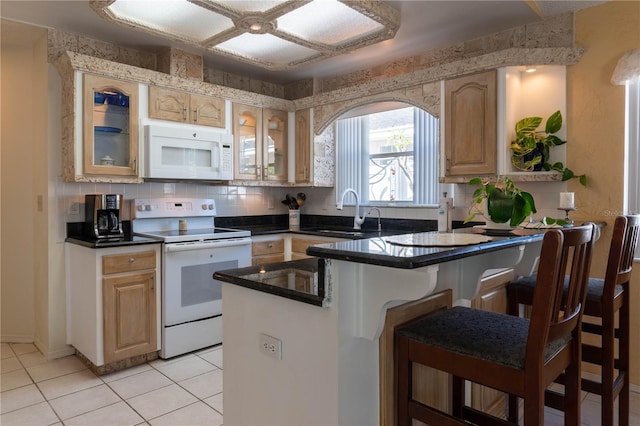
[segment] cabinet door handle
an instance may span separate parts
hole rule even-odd
[[[152,292],[155,288],[155,279],[156,278],[152,277],[150,279],[151,284],[150,285],[150,290],[152,290]]]
[[[186,121],[187,119],[187,108],[185,108],[187,107],[183,108],[183,120]]]
[[[133,164],[134,174],[138,175],[137,166],[137,158],[134,158],[133,160]]]
[[[193,110],[194,116],[194,122],[197,122],[198,120],[198,110],[196,109]]]
[[[308,179],[307,174],[307,168],[308,167],[304,166],[303,171],[303,180],[306,181]]]
[[[269,174],[268,171],[268,167],[266,166],[264,167],[263,168],[263,179],[268,179]]]

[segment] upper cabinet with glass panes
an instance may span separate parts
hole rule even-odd
[[[125,178],[131,178],[133,182],[138,182],[138,84],[87,74],[83,78],[83,118],[82,173],[85,177],[90,176],[109,176]]]
[[[234,180],[260,181],[286,182],[288,174],[288,112],[256,107],[235,103],[233,103],[233,129],[235,150],[234,157]]]
[[[75,92],[63,98],[62,160],[63,164],[62,177],[67,182],[102,182],[139,183],[144,181],[139,172],[139,120],[138,116],[139,94],[139,84],[76,71],[72,73],[63,73],[63,88],[73,88]]]

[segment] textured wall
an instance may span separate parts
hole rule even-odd
[[[610,81],[614,69],[619,59],[630,50],[640,47],[640,2],[613,1],[608,3],[581,11],[576,14],[576,45],[589,47],[578,64],[568,67],[568,123],[567,165],[577,173],[587,173],[588,184],[586,188],[573,181],[569,183],[569,191],[576,191],[576,204],[580,209],[573,215],[578,222],[585,220],[600,220],[608,223],[597,246],[593,261],[592,272],[599,277],[604,276],[614,216],[622,213],[624,188],[623,183],[625,115],[625,90],[623,86],[613,86]],[[640,267],[637,263],[632,285],[632,331],[640,328]],[[631,382],[640,386],[640,337],[637,332],[631,334],[632,341],[631,366]]]

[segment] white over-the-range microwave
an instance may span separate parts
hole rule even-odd
[[[157,125],[144,125],[145,137],[145,178],[170,179],[206,180],[233,180],[233,137],[229,134],[201,129],[172,127]]]

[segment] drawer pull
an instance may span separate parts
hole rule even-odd
[[[135,258],[131,257],[132,258],[129,258],[128,262],[131,263],[135,262]]]
[[[272,243],[268,243],[267,246],[268,248],[272,248],[273,246],[273,244]]]

